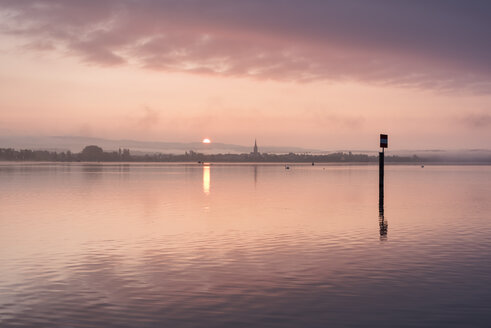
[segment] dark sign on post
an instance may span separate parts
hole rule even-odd
[[[380,134],[380,147],[383,148],[387,148],[388,146],[388,135],[384,134]]]

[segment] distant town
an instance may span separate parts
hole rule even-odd
[[[137,151],[132,153],[129,148],[120,148],[116,151],[104,151],[102,147],[95,145],[85,146],[81,152],[40,150],[5,148],[0,148],[0,161],[26,161],[49,162],[194,162],[198,163],[215,162],[233,162],[269,163],[378,163],[378,155],[370,155],[362,153],[353,153],[349,151],[340,151],[327,154],[319,154],[291,152],[285,153],[260,153],[256,140],[250,153],[219,153],[215,154],[203,153],[194,150],[190,150],[180,154],[155,152],[143,153]],[[389,163],[456,163],[491,164],[491,154],[478,157],[474,156],[440,157],[436,156],[400,155],[385,155],[385,161]]]
[[[40,161],[63,162],[196,162],[200,163],[207,162],[286,162],[313,163],[317,162],[321,163],[356,162],[377,162],[379,157],[365,154],[354,154],[351,152],[337,152],[329,154],[318,155],[293,153],[282,154],[260,153],[256,143],[251,151],[253,152],[240,154],[205,154],[190,150],[182,154],[167,154],[163,153],[141,154],[132,154],[129,149],[120,149],[117,151],[105,151],[100,147],[96,145],[92,145],[86,146],[80,153],[74,153],[70,151],[61,151],[61,152],[41,150],[32,150],[26,149],[18,150],[10,148],[0,148],[0,160],[5,161]],[[421,162],[423,159],[417,156],[386,156],[386,162]]]

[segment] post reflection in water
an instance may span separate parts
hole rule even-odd
[[[257,182],[257,165],[255,165],[253,166],[254,172],[254,186],[256,186]]]
[[[210,166],[208,165],[204,165],[203,168],[203,191],[207,196],[210,192]]]
[[[387,220],[385,220],[384,215],[384,187],[382,184],[379,188],[379,227],[380,237],[381,239],[385,239],[387,238],[388,226]]]

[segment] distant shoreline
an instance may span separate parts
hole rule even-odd
[[[337,152],[329,154],[321,155],[290,153],[286,154],[256,153],[230,154],[205,154],[197,152],[191,150],[182,154],[172,154],[158,153],[132,155],[129,149],[121,149],[117,151],[106,152],[98,146],[92,145],[85,147],[81,153],[73,153],[69,151],[63,152],[23,149],[18,150],[11,148],[0,148],[0,162],[39,162],[62,163],[187,163],[192,164],[217,163],[246,163],[259,164],[264,163],[277,164],[292,163],[309,165],[316,164],[378,164],[378,155],[357,154],[350,152]],[[409,156],[385,155],[385,163],[389,165],[395,164],[410,165],[428,165],[432,164],[449,165],[491,165],[491,158],[466,158],[438,157],[434,156],[422,157],[415,155]]]
[[[303,154],[295,153],[291,152],[287,154],[255,153],[229,154],[207,154],[196,152],[192,150],[188,151],[183,154],[167,154],[163,153],[143,154],[132,154],[129,149],[120,149],[117,151],[106,152],[100,147],[95,145],[85,146],[81,153],[73,153],[69,151],[64,152],[24,149],[17,150],[12,148],[0,148],[0,161],[21,161],[44,162],[181,162],[196,163],[200,164],[205,162],[224,163],[335,163],[378,163],[378,156],[373,156],[365,154],[354,154],[351,152],[337,152],[323,155]],[[393,156],[385,156],[385,161],[389,163],[394,162],[405,162],[418,163],[424,160],[417,156]]]
[[[157,165],[161,166],[170,165],[178,165],[198,167],[209,166],[214,166],[218,167],[223,166],[275,166],[282,167],[286,165],[292,167],[323,167],[346,166],[370,166],[377,167],[379,163],[371,162],[318,162],[313,166],[309,163],[303,162],[206,162],[202,163],[192,162],[152,162],[148,161],[144,162],[139,162],[135,161],[129,162],[103,162],[86,161],[88,162],[78,161],[65,162],[57,161],[14,161],[0,160],[0,166],[21,165],[29,166],[44,165],[96,166],[144,166]],[[386,167],[395,166],[411,166],[420,167],[445,166],[491,166],[491,162],[426,162],[423,164],[412,162],[393,162],[385,163]]]

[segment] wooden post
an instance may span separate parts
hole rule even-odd
[[[388,226],[387,222],[384,217],[384,149],[388,147],[388,136],[385,134],[380,134],[380,146],[382,150],[379,154],[379,220],[380,236],[385,238],[387,234]]]
[[[384,151],[380,152],[379,153],[379,188],[381,188],[383,190],[384,184]],[[383,195],[383,191],[382,190],[382,192]]]
[[[383,189],[384,181],[384,149],[388,147],[388,135],[384,134],[380,134],[380,147],[382,148],[382,152],[379,152],[379,187]]]

